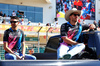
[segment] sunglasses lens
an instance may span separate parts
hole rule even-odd
[[[74,14],[74,16],[81,16],[78,14]]]
[[[17,23],[17,21],[10,21],[10,23]]]
[[[79,13],[78,16],[80,16]]]

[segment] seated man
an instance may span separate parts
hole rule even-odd
[[[4,33],[3,41],[4,45],[5,55],[5,59],[10,60],[18,60],[16,59],[22,60],[27,59],[30,60],[28,59],[35,60],[36,60],[36,57],[34,56],[25,54],[25,41],[24,32],[20,29],[18,29],[17,25],[18,27],[18,21],[19,21],[18,17],[14,16],[10,18],[12,19],[10,21],[11,25],[11,28],[7,29]],[[21,50],[21,43],[22,45],[22,53]]]
[[[63,40],[63,41],[61,44],[60,42],[60,46],[57,50],[57,58],[60,59],[71,59],[71,57],[77,54],[82,51],[85,47],[85,45],[83,43],[79,42],[79,38],[82,31],[88,29],[93,29],[96,27],[92,24],[91,26],[86,25],[82,25],[78,22],[77,21],[80,15],[81,15],[81,11],[76,9],[77,8],[73,8],[73,9],[66,12],[65,17],[65,18],[68,22],[61,25],[61,37]]]

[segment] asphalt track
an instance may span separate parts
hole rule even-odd
[[[11,60],[1,60],[0,62],[0,66],[100,66],[100,61],[98,60],[23,60],[25,61],[21,60],[15,60],[17,61]]]

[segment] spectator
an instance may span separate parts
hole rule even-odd
[[[77,8],[77,1],[75,0],[74,3],[74,8]]]
[[[6,14],[4,13],[3,17],[6,17]]]
[[[16,14],[17,17],[19,17],[19,9]]]
[[[64,10],[65,14],[67,10],[68,12],[69,7],[68,9],[67,2],[65,0],[64,5]]]
[[[29,21],[27,25],[31,26],[31,21]]]
[[[57,24],[56,22],[55,27],[58,27],[58,23]]]
[[[91,11],[92,5],[91,0],[87,0],[86,6],[87,14],[90,14],[90,9]]]
[[[49,23],[47,23],[46,26],[51,26],[51,24]]]
[[[34,49],[30,49],[32,50],[29,50],[29,54],[32,55],[34,53]]]
[[[85,21],[85,19],[83,19],[82,25],[86,24]]]
[[[12,13],[12,16],[16,16],[16,12],[14,10]]]
[[[38,25],[39,26],[42,24],[39,22]]]
[[[86,1],[87,0],[82,0],[83,6],[84,7],[85,7]]]
[[[54,22],[58,22],[58,20],[57,15],[54,19]]]
[[[93,24],[97,27],[96,28],[98,27],[97,22],[94,20]]]
[[[3,16],[2,10],[0,13],[0,16]]]
[[[60,0],[57,0],[56,6],[57,4],[56,8],[59,13],[60,9]]]
[[[72,5],[70,0],[69,2],[69,5],[68,6],[70,11],[72,9]]]
[[[27,59],[30,60],[28,59],[35,60],[36,60],[36,57],[31,55],[25,54],[25,39],[24,32],[20,29],[18,29],[18,24],[19,20],[16,16],[12,16],[10,21],[11,23],[11,28],[10,28],[6,30],[5,29],[3,40],[5,52],[5,59],[8,60],[22,60]],[[21,49],[22,47],[22,51],[21,53]]]
[[[5,18],[4,20],[3,18],[2,24],[6,24]]]
[[[58,20],[57,15],[54,19],[54,22],[55,26],[57,22],[58,24]]]
[[[19,13],[19,18],[22,18],[23,14],[22,16],[22,13]]]
[[[77,4],[78,8],[78,10],[81,10],[83,5],[83,4],[81,0],[78,0]]]
[[[20,23],[22,25],[24,25],[24,19],[22,19]]]
[[[63,2],[64,1],[60,0],[60,4],[61,8],[60,8],[62,12],[63,10]]]

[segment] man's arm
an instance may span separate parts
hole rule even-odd
[[[89,28],[90,29],[95,29],[97,27],[93,24],[91,24]]]
[[[15,54],[8,46],[8,42],[4,42],[4,50],[7,52],[15,55]]]
[[[72,40],[67,37],[67,33],[68,29],[66,28],[69,28],[65,25],[68,25],[66,23],[61,25],[61,31],[60,29],[61,33],[60,31],[62,37],[60,38],[64,39],[62,40],[68,44],[79,44],[77,42]]]
[[[25,55],[25,42],[22,42],[22,54],[24,58]]]
[[[67,37],[62,37],[63,41],[67,43],[68,44],[75,45],[79,43],[77,42],[72,40]]]
[[[86,24],[84,25],[82,25],[82,32],[84,30],[91,29],[95,29],[97,27],[93,24],[90,25],[90,26]]]
[[[22,55],[24,61],[25,53],[25,38],[23,30],[22,32],[22,41],[21,39],[22,47]]]

